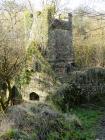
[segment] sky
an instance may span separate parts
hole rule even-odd
[[[104,11],[105,13],[105,0],[58,0],[62,2],[59,3],[60,7],[60,9],[68,9],[72,11],[78,8],[79,7],[84,6],[82,7],[87,7],[95,10],[96,11]],[[31,0],[33,7],[37,10],[41,10],[41,0]]]

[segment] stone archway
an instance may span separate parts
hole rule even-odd
[[[34,101],[36,101],[34,100],[39,101],[39,95],[37,93],[33,92],[32,91],[29,95],[29,99]]]

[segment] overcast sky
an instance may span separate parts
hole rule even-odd
[[[105,11],[105,0],[59,0],[61,1],[60,4],[60,8],[62,9],[67,8],[65,9],[75,10],[77,8],[81,6],[87,7],[88,5],[88,7],[97,11]],[[31,1],[33,5],[36,10],[41,10],[41,0],[31,0]]]

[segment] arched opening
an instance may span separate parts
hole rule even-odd
[[[11,101],[11,105],[16,105],[21,103],[22,101],[22,96],[17,87],[14,85],[12,88]]]
[[[72,67],[76,67],[76,65],[73,61],[71,64]]]
[[[32,92],[32,94],[31,92],[29,96],[30,100],[35,100],[39,101],[39,95],[34,92]]]

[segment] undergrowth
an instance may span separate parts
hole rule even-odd
[[[96,138],[96,129],[97,125],[103,114],[102,109],[101,107],[96,107],[98,108],[94,107],[89,106],[85,107],[77,107],[73,109],[70,110],[71,114],[76,114],[74,115],[78,116],[82,123],[82,127],[84,127],[80,130],[77,130],[76,132],[76,136],[77,134],[80,138],[80,140],[95,140]]]

